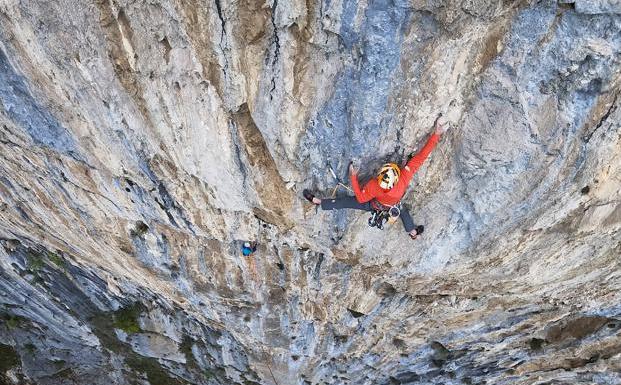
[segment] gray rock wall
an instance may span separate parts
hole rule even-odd
[[[555,384],[613,384],[621,382],[621,323],[619,258],[621,254],[621,100],[621,17],[615,1],[402,1],[366,0],[242,2],[173,0],[156,2],[58,0],[54,2],[4,0],[0,8],[0,383],[15,384]],[[403,162],[424,143],[439,111],[454,125],[415,177],[404,201],[426,231],[413,242],[397,223],[382,231],[368,227],[364,212],[319,212],[299,198],[304,187],[326,196],[347,194],[328,169],[347,182],[347,164],[355,159],[366,179],[385,161]],[[240,256],[243,240],[257,240],[259,248],[252,257]]]

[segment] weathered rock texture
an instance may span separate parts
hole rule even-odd
[[[391,0],[255,1],[1,0],[0,11],[0,384],[621,384],[621,127],[621,7],[617,1],[447,1]],[[439,111],[454,123],[418,175],[404,200],[427,231],[413,243],[398,223],[383,231],[367,227],[367,215],[359,212],[317,212],[298,197],[304,187],[331,194],[337,182],[327,168],[346,180],[348,160],[356,158],[367,177],[385,160],[402,161],[424,142]],[[242,240],[257,240],[260,248],[250,259],[239,255]]]

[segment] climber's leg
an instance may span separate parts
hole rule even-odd
[[[400,217],[406,232],[408,232],[410,236],[414,239],[424,231],[424,225],[415,225],[413,220],[408,210],[405,206],[402,206],[400,210]]]
[[[321,207],[323,210],[346,209],[354,209],[366,211],[372,211],[370,202],[363,203],[359,203],[354,196],[343,196],[345,197],[329,198],[325,198],[321,199]]]
[[[410,233],[411,231],[415,229],[416,225],[415,225],[411,216],[407,208],[403,206],[402,206],[400,210],[400,217],[406,232]]]

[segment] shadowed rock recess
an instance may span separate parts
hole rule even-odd
[[[527,384],[621,384],[621,4],[612,0],[513,1],[509,0],[263,0],[89,0],[0,0],[0,384],[270,385]],[[424,143],[439,111],[454,124],[416,176],[404,200],[426,233],[412,242],[398,222],[382,231],[368,226],[365,212],[317,211],[300,197],[304,187],[331,196],[338,179],[347,181],[347,162],[356,158],[367,178],[385,161],[403,161]],[[242,257],[240,247],[244,240],[257,240],[259,249],[250,257]]]

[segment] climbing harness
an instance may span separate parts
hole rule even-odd
[[[387,163],[382,166],[378,175],[377,180],[379,184],[382,189],[391,189],[397,182],[400,176],[400,169],[398,165],[394,163]]]
[[[369,226],[373,227],[377,227],[378,229],[383,230],[383,225],[384,223],[387,219],[386,211],[373,210],[371,216],[368,221]]]
[[[386,206],[376,201],[371,202],[372,212],[371,216],[368,221],[369,226],[376,227],[382,231],[386,222],[390,224],[394,223],[400,215],[401,211],[401,204],[397,203],[396,205],[390,206]]]

